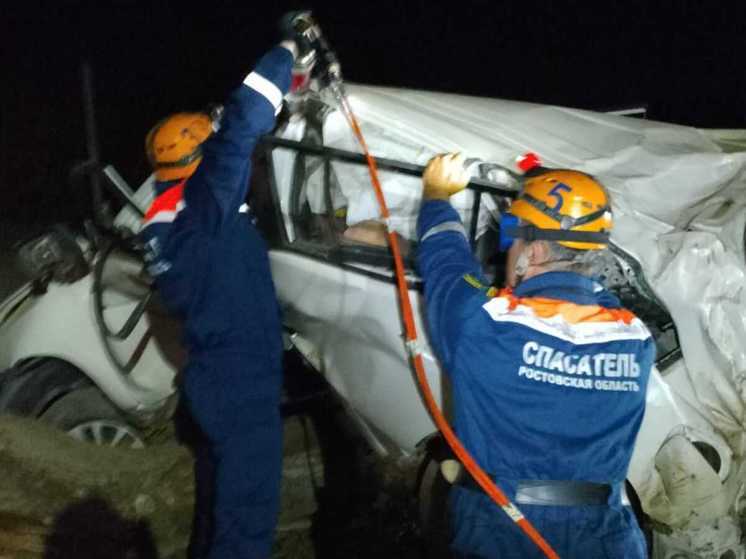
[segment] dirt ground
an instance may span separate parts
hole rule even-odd
[[[0,559],[99,559],[185,559],[194,495],[191,453],[172,439],[168,428],[151,436],[149,448],[142,450],[97,447],[76,441],[37,421],[7,416],[0,418],[0,542]],[[417,472],[414,463],[379,459],[347,425],[338,407],[323,398],[286,417],[281,510],[273,559],[314,559],[395,557],[405,559],[422,557],[415,519],[414,481]]]
[[[304,437],[304,431],[312,425],[306,416],[286,421],[286,452],[283,471],[282,509],[274,555],[275,559],[377,558],[390,557],[413,559],[423,557],[416,525],[416,505],[414,494],[416,467],[413,462],[385,460],[378,457],[359,439],[345,433],[329,447],[329,441],[314,445],[309,453],[291,439]]]

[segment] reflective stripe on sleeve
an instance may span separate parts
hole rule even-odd
[[[255,72],[251,72],[246,78],[243,83],[260,94],[268,100],[275,110],[275,114],[279,113],[282,106],[282,102],[283,96],[281,91],[274,83]]]
[[[453,231],[461,234],[468,239],[465,229],[462,223],[455,221],[448,221],[435,226],[426,231],[420,240],[420,242],[423,242],[430,237],[439,233],[449,231]]]

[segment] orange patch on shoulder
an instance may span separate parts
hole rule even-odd
[[[519,304],[531,308],[539,318],[550,318],[559,314],[566,322],[574,324],[582,322],[616,322],[621,321],[629,325],[636,317],[631,311],[622,308],[614,309],[607,308],[596,305],[581,305],[561,300],[538,297],[516,297],[510,288],[499,290],[495,296],[509,299],[509,310],[514,310]]]

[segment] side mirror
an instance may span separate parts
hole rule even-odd
[[[62,225],[57,225],[53,230],[46,234],[20,245],[18,252],[18,256],[22,270],[34,281],[42,281],[50,279],[63,283],[72,283],[87,275],[90,270],[82,249],[71,231]]]

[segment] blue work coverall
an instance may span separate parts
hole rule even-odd
[[[418,220],[418,264],[424,283],[430,340],[451,380],[454,406],[454,427],[463,444],[512,500],[520,481],[565,480],[611,484],[612,489],[606,505],[558,506],[516,505],[563,559],[646,558],[644,537],[629,506],[624,506],[620,496],[644,411],[647,382],[656,351],[648,329],[634,315],[619,308],[619,301],[596,281],[571,272],[547,272],[524,281],[512,292],[495,293],[484,287],[480,265],[472,255],[459,215],[446,200],[424,201]],[[483,493],[467,484],[456,484],[451,491],[452,547],[457,556],[472,558],[537,558],[545,556],[511,519]]]
[[[189,359],[183,374],[182,393],[191,414],[209,441],[214,468],[213,532],[209,558],[269,558],[278,511],[282,453],[282,424],[279,410],[282,382],[282,335],[279,309],[272,281],[266,245],[244,210],[251,167],[250,157],[260,137],[272,129],[284,95],[290,85],[293,54],[280,45],[269,51],[226,103],[220,130],[202,145],[203,158],[195,173],[184,183],[155,183],[157,197],[148,213],[142,235],[147,244],[149,267],[165,305],[183,319]]]

